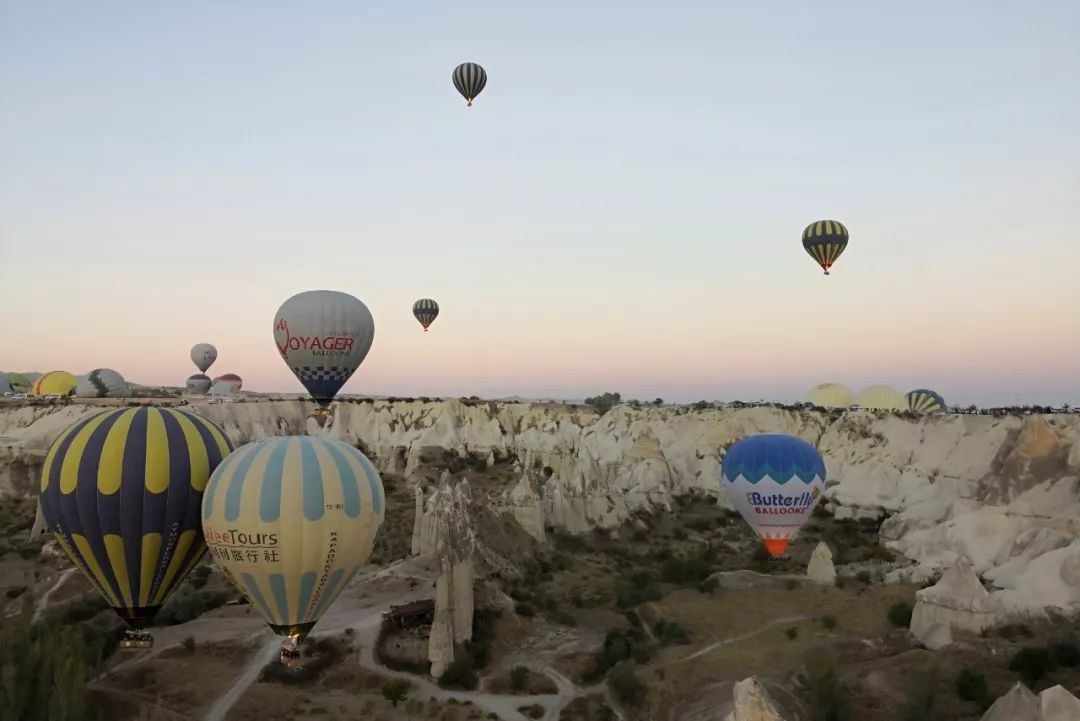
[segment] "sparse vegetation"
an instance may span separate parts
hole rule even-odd
[[[811,721],[852,721],[850,693],[841,681],[837,672],[835,660],[821,655],[817,655],[809,660],[806,681],[809,693]]]
[[[596,396],[590,397],[585,399],[585,404],[592,407],[602,415],[621,402],[621,393],[606,392]]]
[[[521,691],[525,689],[528,683],[529,675],[529,669],[520,665],[512,667],[510,674],[511,682],[511,687],[516,691]]]
[[[403,679],[396,679],[385,682],[382,687],[382,694],[385,699],[390,702],[393,707],[396,707],[407,700],[412,688],[412,684],[408,681]]]
[[[620,703],[630,708],[641,708],[647,700],[648,690],[644,683],[638,678],[632,665],[628,661],[624,661],[614,668],[608,677],[608,685],[615,699]]]
[[[828,631],[832,631],[836,629],[838,625],[836,617],[832,615],[827,615],[822,618],[822,625],[824,629]]]
[[[964,700],[975,703],[979,706],[980,710],[987,708],[992,702],[989,691],[987,680],[985,676],[970,669],[962,669],[956,680],[956,690],[959,697]]]
[[[1009,670],[1018,674],[1030,687],[1057,668],[1057,664],[1053,655],[1050,651],[1044,648],[1029,647],[1022,649],[1015,654],[1009,665]]]
[[[910,626],[913,609],[912,605],[907,602],[897,602],[890,606],[887,613],[887,617],[892,626],[905,628]]]
[[[799,634],[798,628],[794,627],[790,627],[785,630],[785,634],[788,639],[793,641],[797,639]]]
[[[9,619],[0,619],[0,692],[4,701],[0,705],[0,721],[82,721],[90,716],[86,694],[86,680],[90,661],[95,655],[95,649],[88,647],[82,633],[76,628],[45,624],[31,625],[29,613]]]

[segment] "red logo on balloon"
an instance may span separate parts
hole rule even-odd
[[[285,336],[285,342],[277,346],[283,358],[287,358],[288,351],[306,350],[316,355],[347,355],[352,349],[354,338],[346,333],[338,333],[321,336],[295,336],[290,333],[286,319],[282,318],[277,323],[276,330],[283,332]]]

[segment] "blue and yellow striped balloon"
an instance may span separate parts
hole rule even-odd
[[[206,550],[198,517],[203,493],[211,474],[233,448],[222,429],[200,415],[172,408],[144,407],[108,410],[80,420],[62,432],[47,452],[42,472],[40,502],[45,521],[61,547],[106,599],[111,607],[135,629],[148,627],[165,599],[201,558]]]
[[[322,437],[288,436],[258,440],[238,448],[213,474],[203,499],[202,513],[204,534],[214,562],[239,586],[277,634],[298,639],[306,635],[369,557],[384,514],[384,492],[381,478],[367,456],[344,442]]]
[[[944,412],[946,409],[946,404],[942,396],[936,392],[928,389],[917,389],[906,394],[909,409],[915,412],[931,414]]]
[[[845,250],[849,241],[849,233],[847,228],[840,222],[833,220],[820,220],[812,223],[805,228],[802,237],[802,243],[805,250],[822,268],[827,276],[831,267]]]

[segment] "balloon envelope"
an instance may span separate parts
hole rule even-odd
[[[458,65],[452,73],[453,84],[458,91],[467,101],[468,106],[472,106],[472,102],[486,86],[487,78],[486,70],[478,64],[471,62],[466,62]]]
[[[917,389],[906,394],[909,409],[919,413],[940,413],[946,411],[946,403],[942,396],[936,392],[928,389]]]
[[[863,390],[858,394],[856,401],[863,409],[901,411],[908,410],[908,401],[904,394],[888,386],[873,386]]]
[[[319,290],[300,293],[286,300],[276,313],[273,330],[275,343],[282,358],[308,391],[312,398],[322,406],[327,406],[364,359],[370,349],[374,334],[374,320],[367,306],[360,300],[348,294],[335,291]]]
[[[191,348],[190,355],[193,362],[200,371],[204,374],[210,366],[216,361],[218,354],[217,350],[213,345],[205,343],[200,343],[195,345]]]
[[[63,396],[67,396],[75,389],[77,382],[75,376],[64,371],[52,371],[40,376],[34,382],[31,395],[40,396],[55,394]]]
[[[209,377],[203,374],[196,374],[189,377],[185,384],[185,390],[190,393],[199,394],[206,394],[210,388],[212,383]]]
[[[0,393],[5,393],[12,392],[13,386],[9,377],[6,373],[0,372]]]
[[[95,369],[78,380],[75,391],[75,396],[81,398],[128,397],[132,394],[127,383],[117,371],[110,369]]]
[[[439,306],[433,299],[427,298],[423,298],[416,301],[413,305],[413,315],[420,323],[426,332],[439,313]]]
[[[213,474],[202,503],[203,530],[213,558],[262,614],[272,629],[281,636],[301,637],[307,634],[370,555],[384,512],[384,492],[380,476],[364,454],[342,441],[321,437],[291,436],[262,439],[238,448]]]
[[[817,406],[825,408],[846,408],[852,404],[854,396],[850,390],[841,385],[833,383],[825,383],[817,386],[808,393],[807,400]]]
[[[849,239],[849,232],[843,224],[834,220],[822,220],[812,223],[804,229],[802,240],[804,250],[820,265],[827,276],[831,267],[847,247]]]
[[[203,491],[212,472],[233,447],[221,429],[204,417],[174,408],[145,407],[107,410],[70,425],[50,447],[42,468],[40,503],[47,526],[69,557],[106,599],[111,607],[134,628],[146,628],[168,595],[200,559],[205,550],[199,519]]]
[[[724,456],[721,474],[722,485],[735,507],[759,536],[772,556],[780,556],[812,513],[824,490],[826,471],[822,457],[814,446],[797,437],[781,434],[760,434],[744,438],[733,445]]]

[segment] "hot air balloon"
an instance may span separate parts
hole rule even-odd
[[[772,557],[780,556],[811,514],[825,488],[826,472],[823,460],[816,448],[798,437],[781,434],[760,434],[743,438],[728,449],[723,461],[721,476],[722,484],[734,506],[759,536]]]
[[[241,390],[243,382],[241,377],[233,373],[227,373],[213,379],[213,385],[223,384],[227,384],[232,386],[235,392],[237,392]]]
[[[888,386],[871,386],[861,391],[855,401],[864,409],[894,411],[908,411],[908,400],[902,393]]]
[[[374,333],[374,320],[366,305],[358,299],[346,293],[326,290],[305,291],[286,300],[277,311],[273,328],[275,343],[284,361],[320,406],[327,407],[341,388],[364,360],[372,344]]]
[[[926,389],[917,389],[906,394],[909,409],[914,412],[931,414],[944,412],[947,407],[945,401],[941,395],[934,391]]]
[[[478,64],[471,62],[466,62],[458,65],[452,73],[453,84],[461,95],[467,100],[467,105],[471,106],[473,101],[486,86],[487,78],[486,70]]]
[[[26,374],[20,373],[8,373],[8,379],[13,389],[26,391],[32,386],[33,380],[29,379]]]
[[[262,439],[240,447],[212,475],[202,502],[203,531],[212,557],[258,609],[274,632],[290,639],[283,647],[283,656],[306,636],[370,555],[384,512],[384,491],[380,476],[366,456],[345,442],[323,437],[288,436]]]
[[[207,393],[211,386],[212,381],[209,377],[203,374],[195,374],[188,378],[185,385],[185,390],[190,393],[202,395]]]
[[[198,343],[191,348],[190,357],[200,372],[205,373],[210,366],[215,362],[218,356],[217,349],[212,345],[205,343]]]
[[[807,394],[807,400],[817,406],[825,408],[847,408],[853,401],[853,395],[851,391],[842,385],[831,383],[819,384]]]
[[[74,390],[77,384],[77,380],[74,375],[64,371],[51,371],[38,377],[34,383],[30,394],[34,396],[56,395],[67,396]]]
[[[42,471],[40,501],[46,523],[59,545],[132,629],[148,628],[165,599],[202,557],[206,550],[198,518],[203,492],[212,472],[233,448],[221,428],[200,415],[172,408],[142,407],[111,409],[80,420],[63,431],[47,452]],[[128,633],[127,645],[145,646],[153,643],[148,634]]]
[[[849,233],[846,227],[838,221],[832,220],[819,220],[807,226],[803,233],[802,239],[803,247],[822,268],[826,275],[830,275],[829,270],[845,249],[849,241]]]
[[[13,392],[13,386],[9,377],[6,373],[0,372],[0,394],[9,393]]]
[[[423,298],[416,301],[413,305],[413,314],[422,326],[425,332],[439,314],[439,306],[433,299]]]
[[[75,391],[76,398],[103,398],[108,397],[115,398],[128,397],[132,394],[127,383],[117,371],[110,369],[95,369],[78,380]]]

